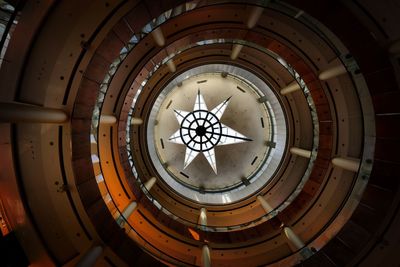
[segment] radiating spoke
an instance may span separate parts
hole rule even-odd
[[[179,123],[180,124],[181,124],[183,120],[189,113],[189,112],[178,110],[174,110],[175,115]]]
[[[200,93],[200,90],[199,90],[197,95],[195,104],[193,109],[194,111],[199,110],[208,110],[207,106],[206,105],[203,97]]]
[[[180,130],[177,130],[174,134],[169,137],[169,141],[174,143],[183,144],[184,144],[182,136],[180,134]]]
[[[192,150],[188,148],[186,148],[184,164],[184,169],[194,160],[199,153],[199,152]]]
[[[207,114],[202,125],[204,127],[210,114],[211,113],[207,113]]]
[[[214,149],[210,149],[210,150],[203,152],[203,153],[205,156],[208,162],[214,171],[216,175],[217,173],[217,169],[216,162],[215,153]]]
[[[206,129],[210,128],[215,125],[218,125],[220,123],[218,122],[211,124],[207,127],[206,128]]]
[[[182,126],[181,129],[194,130],[196,130],[196,127],[192,128],[194,127],[186,127]]]
[[[210,112],[213,114],[220,120],[227,106],[228,105],[231,98],[230,96],[228,99],[227,99],[212,110]]]
[[[221,124],[222,126],[222,132],[220,133],[221,137],[220,141],[219,141],[218,145],[225,145],[243,142],[249,141],[253,141],[252,140],[242,134],[223,124]]]
[[[245,137],[236,136],[232,135],[222,134],[218,134],[216,135],[221,136],[221,139],[217,146],[222,145],[230,144],[235,143],[245,142],[248,141],[252,141],[252,139]],[[223,140],[224,138],[227,139],[236,139],[233,141],[229,141]],[[210,133],[212,132],[208,132],[206,133]],[[211,138],[215,138],[214,136]]]

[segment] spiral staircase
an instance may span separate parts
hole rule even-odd
[[[396,254],[400,246],[400,192],[398,171],[400,166],[400,91],[400,33],[399,24],[400,3],[394,0],[377,1],[219,0],[75,1],[11,1],[1,2],[2,28],[0,78],[0,168],[1,262],[6,266],[360,266],[399,266],[400,260]],[[170,143],[169,137],[181,126],[174,110],[190,112],[201,91],[209,111],[230,97],[220,121],[249,138],[245,142],[215,147],[216,170],[210,167],[205,151],[186,166],[184,145]]]

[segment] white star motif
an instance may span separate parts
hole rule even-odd
[[[208,162],[217,175],[217,168],[214,148],[215,146],[232,144],[244,142],[252,140],[243,135],[220,122],[220,120],[230,100],[230,97],[210,111],[209,112],[202,95],[198,92],[192,113],[180,110],[174,110],[177,119],[181,127],[168,139],[171,142],[179,144],[184,144],[186,148],[184,164],[184,169],[193,161],[200,152],[205,156]]]

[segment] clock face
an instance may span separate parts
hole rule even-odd
[[[158,176],[176,192],[183,196],[199,202],[216,203],[228,203],[244,197],[256,191],[268,181],[278,166],[277,161],[273,161],[273,168],[267,171],[275,150],[275,140],[277,136],[274,126],[274,114],[266,94],[253,84],[232,74],[223,75],[219,72],[209,72],[197,73],[190,75],[182,74],[179,80],[175,80],[165,87],[157,99],[151,112],[147,127],[149,153],[158,172]],[[274,95],[264,82],[264,90],[269,90],[269,96]],[[271,100],[279,106],[276,98]]]

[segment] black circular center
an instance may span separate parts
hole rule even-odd
[[[206,128],[203,126],[198,126],[195,131],[196,131],[196,135],[200,136],[204,136],[206,133]]]
[[[194,151],[201,152],[205,152],[210,150],[219,143],[222,136],[222,127],[217,116],[210,112],[206,110],[196,110],[191,112],[184,117],[181,123],[180,132],[180,136],[183,143],[190,149]]]

